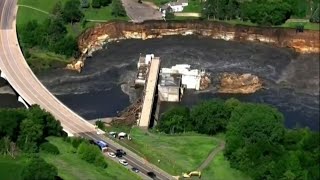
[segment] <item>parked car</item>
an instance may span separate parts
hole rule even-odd
[[[138,169],[134,167],[132,168],[131,169],[131,170],[137,173],[139,173],[139,169]]]
[[[107,155],[113,158],[117,157],[116,156],[116,154],[112,152],[108,152],[107,154],[109,154]]]
[[[126,160],[124,159],[119,159],[119,163],[125,166],[129,165],[128,164]]]
[[[153,179],[157,178],[156,177],[155,173],[153,172],[147,172],[147,175]]]

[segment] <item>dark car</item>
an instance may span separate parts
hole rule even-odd
[[[126,152],[121,149],[117,149],[116,152],[116,154],[120,154],[124,156],[125,154],[126,156]]]
[[[134,167],[132,168],[131,169],[131,170],[137,173],[139,172],[139,169],[138,169]]]
[[[156,179],[156,176],[154,172],[147,172],[147,175],[150,177],[154,179],[155,177]]]

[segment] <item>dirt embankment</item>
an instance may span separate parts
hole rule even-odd
[[[103,24],[100,24],[92,28],[85,31],[79,38],[78,45],[83,55],[81,59],[82,64],[86,56],[91,56],[92,52],[102,48],[103,45],[108,42],[124,39],[138,39],[161,38],[164,36],[173,35],[197,35],[205,37],[209,37],[215,39],[219,39],[239,41],[247,41],[267,43],[277,46],[291,48],[300,53],[320,53],[319,42],[319,31],[314,31],[306,30],[302,33],[296,33],[295,29],[273,28],[251,27],[238,25],[234,26],[229,24],[217,22],[207,22],[199,21],[177,22],[149,21],[139,24],[135,24],[127,22],[111,22]],[[83,64],[77,67],[81,68]],[[69,69],[72,69],[71,64]]]

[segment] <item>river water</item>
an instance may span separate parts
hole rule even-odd
[[[121,111],[138,97],[139,92],[129,87],[134,78],[136,71],[136,64],[140,54],[152,53],[162,58],[162,66],[166,67],[180,63],[190,64],[195,68],[206,68],[215,78],[219,73],[226,72],[251,73],[257,75],[263,79],[266,88],[250,95],[237,95],[219,94],[214,87],[205,92],[187,92],[183,98],[182,104],[192,105],[200,101],[215,98],[224,98],[235,97],[243,101],[265,103],[275,106],[285,115],[285,126],[290,127],[302,127],[307,126],[314,130],[319,130],[319,55],[300,55],[289,49],[279,48],[264,44],[237,42],[229,42],[222,40],[216,40],[191,36],[185,37],[174,36],[161,39],[144,40],[126,40],[108,44],[105,49],[95,52],[93,57],[87,59],[85,67],[81,74],[64,70],[54,70],[38,75],[42,82],[64,103],[80,115],[87,119],[115,116],[117,111]]]

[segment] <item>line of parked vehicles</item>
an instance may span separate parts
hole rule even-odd
[[[103,153],[107,153],[108,156],[112,158],[118,158],[118,162],[124,166],[128,166],[128,162],[124,159],[122,157],[126,155],[126,152],[124,150],[120,149],[116,149],[116,151],[114,152],[108,150],[108,144],[104,141],[101,140],[97,141],[93,141],[93,140],[89,143],[96,145],[100,148]],[[147,175],[153,179],[157,178],[156,177],[155,173],[153,172],[147,172]],[[131,170],[136,173],[138,173],[141,171],[138,168],[134,167],[132,167]]]

